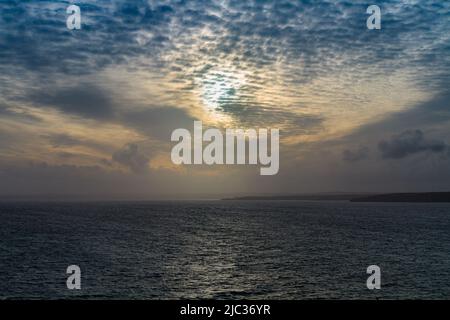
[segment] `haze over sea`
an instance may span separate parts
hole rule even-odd
[[[5,202],[0,204],[0,299],[24,298],[151,299],[209,298],[226,299],[311,299],[315,298],[336,299],[437,299],[450,297],[450,204],[354,203],[342,201],[166,201],[162,202],[96,202],[74,203],[52,202]],[[67,290],[66,285],[66,267],[74,264],[80,266],[82,274],[82,290]],[[368,290],[366,286],[366,267],[374,264],[381,267],[381,290]]]

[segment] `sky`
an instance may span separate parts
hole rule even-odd
[[[450,191],[450,1],[410,0],[366,1],[328,0],[324,1],[248,0],[198,1],[194,0],[134,1],[21,1],[0,0],[0,196],[82,195],[115,199],[130,197],[154,198],[211,195],[281,193]],[[193,129],[194,120],[201,120],[205,128],[278,128],[280,132],[280,169],[276,176],[260,176],[259,166],[195,165],[174,165],[170,159],[172,130],[179,128]],[[81,30],[70,30],[66,27],[67,7],[73,3],[81,8]],[[368,5],[377,4],[381,10],[381,30],[369,30],[366,25]]]

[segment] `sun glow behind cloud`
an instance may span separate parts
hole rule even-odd
[[[244,74],[236,70],[232,72],[225,70],[216,70],[214,69],[209,71],[196,81],[198,86],[199,87],[203,105],[208,115],[214,120],[218,120],[225,123],[229,123],[233,120],[231,117],[220,110],[221,104],[232,103],[239,100],[240,91],[246,83],[246,79]]]

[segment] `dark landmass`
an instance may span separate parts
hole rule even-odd
[[[350,200],[353,202],[413,202],[417,203],[442,202],[450,202],[450,192],[431,192],[429,193],[405,193],[383,194],[374,195],[363,197],[359,197]]]
[[[450,202],[450,192],[431,192],[427,193],[403,193],[381,194],[346,193],[328,194],[311,194],[289,195],[276,195],[254,196],[247,196],[228,198],[222,200],[237,200],[260,201],[265,201],[269,200],[273,201],[282,200],[293,200],[316,201],[340,201],[363,202],[406,202],[415,203]]]
[[[276,195],[254,196],[245,196],[239,197],[225,198],[222,200],[245,200],[254,201],[277,200],[298,200],[321,201],[348,201],[357,198],[361,198],[371,196],[375,194],[359,193],[324,193],[322,194],[310,194],[288,195]]]

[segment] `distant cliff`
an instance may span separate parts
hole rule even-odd
[[[348,201],[357,198],[362,197],[366,197],[374,194],[360,193],[326,193],[321,194],[309,194],[287,195],[274,195],[252,196],[247,196],[228,198],[222,200],[238,200],[259,201],[270,200],[274,201],[281,200],[292,200],[315,201]]]
[[[418,203],[441,202],[450,202],[450,192],[430,192],[428,193],[402,193],[384,194],[374,195],[362,197],[358,197],[350,200],[353,202],[414,202]]]
[[[236,200],[259,201],[265,201],[269,200],[273,201],[284,200],[322,201],[335,201],[340,200],[340,201],[363,202],[407,202],[420,203],[443,202],[450,202],[450,192],[430,192],[426,193],[403,193],[381,194],[368,194],[358,193],[319,194],[282,195],[247,196],[222,199],[225,200]]]

